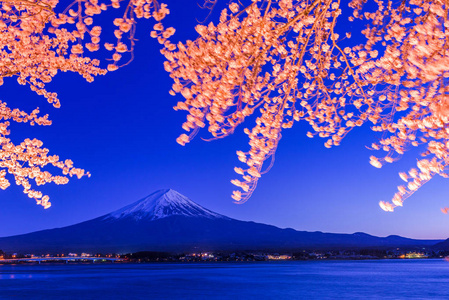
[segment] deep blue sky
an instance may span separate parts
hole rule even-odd
[[[171,108],[182,98],[169,96],[171,80],[164,70],[158,44],[149,37],[151,23],[138,26],[135,60],[128,66],[98,78],[90,84],[76,74],[59,74],[49,86],[50,90],[58,92],[63,106],[55,110],[41,98],[9,78],[0,89],[1,99],[14,107],[30,109],[38,106],[50,115],[54,125],[47,127],[32,127],[21,124],[12,127],[12,137],[16,142],[27,137],[40,138],[53,154],[72,159],[76,165],[91,172],[92,178],[73,179],[65,186],[47,185],[41,189],[51,196],[52,207],[46,210],[36,205],[15,185],[0,193],[0,237],[69,225],[103,215],[142,198],[158,189],[172,188],[207,208],[236,219],[256,221],[300,230],[351,233],[360,231],[379,236],[395,234],[415,238],[448,238],[449,217],[440,212],[440,207],[449,205],[447,180],[439,177],[430,181],[393,213],[383,212],[378,205],[379,200],[389,200],[402,182],[397,174],[415,165],[417,151],[408,152],[399,162],[377,169],[369,165],[369,156],[375,153],[364,148],[378,137],[365,126],[349,134],[339,147],[327,149],[323,146],[325,140],[318,138],[310,139],[305,136],[309,125],[297,122],[292,129],[284,130],[273,169],[262,177],[252,198],[243,205],[234,204],[230,196],[234,186],[229,182],[238,176],[232,168],[239,164],[235,151],[248,149],[248,141],[241,128],[232,137],[212,142],[201,141],[210,136],[203,130],[196,139],[185,147],[178,145],[175,140],[183,132],[181,125],[185,117],[184,112],[176,112]],[[208,14],[187,1],[167,1],[172,12],[165,22],[178,30],[173,39],[182,40],[197,38],[193,27]]]

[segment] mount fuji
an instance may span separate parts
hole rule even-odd
[[[211,219],[217,218],[220,219],[229,219],[229,218],[206,209],[199,205],[172,189],[166,190],[159,190],[140,200],[111,213],[105,216],[104,220],[130,219],[139,220],[146,220],[150,221],[164,218],[172,216],[176,216],[197,217]]]
[[[38,254],[44,253],[92,252],[127,253],[141,251],[165,251],[169,252],[262,250],[271,251],[328,248],[398,247],[407,246],[431,246],[442,240],[416,240],[395,236],[382,238],[362,233],[344,234],[298,231],[291,229],[283,229],[273,226],[259,223],[236,220],[208,210],[172,189],[159,190],[136,202],[101,217],[66,227],[51,229],[20,235],[0,238],[0,249],[7,252],[28,253]]]

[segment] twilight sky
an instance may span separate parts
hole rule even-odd
[[[172,188],[208,209],[241,220],[248,220],[301,230],[343,233],[363,232],[380,236],[395,234],[413,238],[449,238],[449,216],[442,214],[440,208],[449,204],[447,180],[437,177],[425,185],[393,213],[383,212],[378,205],[379,200],[390,200],[401,181],[397,173],[414,167],[418,151],[412,149],[398,162],[376,169],[369,164],[369,155],[378,154],[365,148],[378,138],[367,126],[357,128],[349,134],[339,147],[328,149],[324,147],[325,139],[305,137],[309,125],[302,122],[284,131],[272,170],[262,177],[255,192],[249,201],[241,205],[234,204],[230,196],[234,187],[229,180],[239,177],[232,169],[240,164],[235,153],[250,148],[242,126],[233,136],[208,143],[200,139],[210,137],[206,130],[201,131],[195,140],[183,147],[175,143],[186,115],[171,108],[182,98],[168,95],[172,81],[162,67],[163,59],[159,52],[159,44],[149,37],[151,23],[141,22],[136,35],[138,39],[134,60],[130,65],[101,77],[89,84],[80,75],[60,73],[47,88],[59,94],[63,106],[59,109],[52,108],[44,99],[31,92],[28,87],[19,86],[14,79],[8,78],[0,89],[1,99],[11,106],[29,111],[37,106],[50,115],[53,125],[45,127],[32,127],[22,124],[13,124],[11,138],[17,142],[28,137],[40,138],[53,155],[72,159],[77,167],[84,168],[92,173],[92,178],[73,179],[65,186],[48,185],[39,188],[50,196],[52,207],[46,210],[27,197],[18,186],[13,185],[5,191],[0,191],[0,237],[51,228],[66,226],[103,215],[140,199],[160,188]],[[171,11],[164,23],[177,29],[174,40],[196,39],[195,29],[198,20],[203,20],[208,12],[198,8],[196,2],[171,0],[167,2]],[[207,21],[216,21],[215,14]],[[102,42],[109,41],[104,34]],[[342,17],[339,23],[345,25]]]

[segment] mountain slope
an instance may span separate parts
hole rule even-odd
[[[0,238],[0,249],[10,252],[26,253],[95,252],[113,252],[120,253],[142,251],[141,250],[179,252],[201,250],[228,250],[232,251],[243,250],[273,250],[277,251],[290,249],[325,248],[395,247],[416,245],[425,246],[436,244],[441,241],[416,240],[395,236],[383,238],[372,236],[364,233],[346,234],[334,234],[330,233],[298,231],[291,229],[281,229],[274,226],[252,222],[239,221],[213,212],[204,208],[182,195],[172,190],[160,190],[143,199],[116,211],[92,220],[61,228],[40,231],[22,235]]]
[[[219,218],[227,218],[227,217],[213,212],[201,206],[175,191],[170,189],[156,191],[143,199],[124,207],[105,216],[103,220],[114,219],[122,219],[131,218],[137,220],[145,219],[146,220],[156,220],[171,216],[177,215],[190,217]]]
[[[443,241],[434,245],[432,248],[436,250],[442,250],[449,251],[449,239],[447,239]]]

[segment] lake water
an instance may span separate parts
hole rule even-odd
[[[168,299],[449,299],[449,262],[442,259],[422,260],[318,261],[255,262],[247,263],[186,263],[122,264],[40,264],[0,265],[0,299]]]

